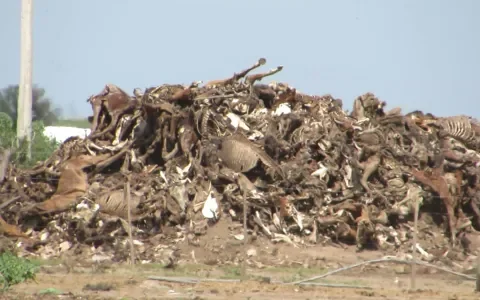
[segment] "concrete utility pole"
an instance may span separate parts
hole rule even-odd
[[[20,77],[17,116],[17,141],[25,139],[28,144],[28,148],[27,155],[30,160],[31,157],[31,144],[30,146],[31,136],[32,110],[32,58],[33,56],[32,52],[33,8],[33,0],[21,0],[21,23],[20,64]]]

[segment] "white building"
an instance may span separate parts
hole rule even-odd
[[[74,136],[78,136],[79,137],[84,138],[90,134],[90,129],[86,128],[82,128],[62,126],[46,126],[45,129],[44,134],[48,137],[52,139],[55,139],[57,142],[62,143],[67,139],[70,137]]]

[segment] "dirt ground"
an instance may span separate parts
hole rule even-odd
[[[330,245],[320,245],[296,248],[288,244],[276,244],[260,238],[255,239],[248,244],[249,259],[247,261],[246,277],[242,276],[242,264],[238,257],[244,252],[243,243],[232,236],[242,231],[237,225],[222,222],[209,229],[207,235],[201,237],[199,245],[194,246],[184,241],[178,244],[180,257],[175,268],[169,269],[158,263],[139,263],[133,267],[125,264],[99,263],[90,263],[86,258],[67,257],[46,261],[39,261],[42,265],[36,281],[17,285],[7,292],[0,295],[0,299],[225,299],[373,299],[408,299],[423,300],[432,299],[457,300],[479,299],[480,295],[474,292],[475,282],[463,280],[452,275],[421,267],[417,268],[416,292],[409,291],[410,281],[410,270],[408,266],[389,263],[364,266],[327,277],[316,282],[327,284],[344,285],[357,287],[331,287],[288,285],[278,283],[308,278],[352,264],[381,257],[386,254],[375,251],[367,251],[356,253],[354,247],[341,247]],[[179,277],[210,279],[237,280],[232,282],[175,283],[148,279],[150,276]]]

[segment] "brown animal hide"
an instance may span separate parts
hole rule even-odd
[[[75,202],[77,198],[85,194],[88,187],[88,178],[83,169],[106,159],[111,155],[106,154],[102,155],[94,156],[83,155],[67,160],[62,169],[57,188],[55,194],[49,199],[36,205],[34,207],[42,213],[52,213],[62,211],[68,208]]]
[[[0,234],[9,237],[17,237],[28,238],[28,236],[21,231],[17,226],[9,224],[0,216]]]
[[[121,190],[109,191],[101,195],[95,202],[100,205],[100,211],[113,216],[117,216],[126,219],[128,215],[128,204],[124,196],[125,196],[123,189]],[[137,213],[137,207],[142,199],[134,193],[131,193],[131,212],[133,218]]]
[[[454,243],[456,238],[456,229],[455,209],[457,205],[457,200],[455,196],[450,193],[448,185],[443,175],[443,164],[441,166],[433,170],[434,171],[430,174],[424,171],[421,171],[414,169],[411,171],[413,175],[418,181],[434,190],[439,196],[442,200],[446,208],[448,216],[449,227],[451,238],[452,243]]]

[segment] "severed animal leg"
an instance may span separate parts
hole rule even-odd
[[[94,148],[95,150],[102,151],[106,151],[115,152],[123,148],[123,147],[130,141],[126,140],[122,142],[121,142],[114,146],[105,146],[101,147],[90,141],[87,142],[88,147],[87,147],[87,151],[89,150],[88,146]]]
[[[318,227],[317,222],[318,221],[314,220],[312,226],[312,231],[308,239],[312,244],[317,244],[318,240]]]
[[[18,226],[12,225],[8,223],[0,216],[0,233],[8,237],[16,237],[29,238],[29,236],[21,231],[21,230]]]
[[[392,208],[395,212],[400,214],[401,215],[405,215],[405,213],[409,214],[413,212],[414,210],[415,205],[416,201],[418,201],[420,207],[423,203],[422,191],[420,188],[414,187],[409,187],[405,196],[401,201],[395,203]],[[406,212],[402,212],[401,208],[404,207],[408,210]]]
[[[130,116],[125,116],[120,119],[119,126],[116,127],[114,139],[111,144],[114,146],[118,144],[120,141],[120,137],[125,125],[129,120]]]
[[[155,151],[156,146],[162,139],[162,129],[157,129],[155,133],[155,138],[151,144],[149,146],[144,154],[140,157],[139,156],[139,161],[143,164],[145,164],[148,157],[149,156]]]
[[[99,121],[100,115],[101,107],[94,107],[93,112],[93,117],[91,127],[91,134],[94,133],[98,126],[100,119]]]
[[[144,165],[141,160],[137,158],[137,154],[135,150],[133,149],[130,150],[131,168],[136,172],[138,172],[144,168]]]
[[[370,177],[373,173],[377,171],[380,164],[381,158],[377,155],[375,155],[370,157],[367,161],[361,164],[361,166],[363,169],[363,173],[362,177],[360,181],[361,184],[368,193],[372,192],[368,186],[368,181]]]
[[[346,176],[344,176],[344,178],[345,184],[347,188],[353,188],[354,186],[352,180],[353,170],[351,166],[350,165],[346,165],[344,168],[345,172],[346,172]]]
[[[102,107],[100,102],[100,104],[95,101],[96,100],[94,96],[92,94],[87,100],[87,102],[91,103],[92,107],[93,113],[91,128],[91,135],[97,128],[99,123],[99,119]]]
[[[138,161],[138,159],[136,157],[135,150],[133,149],[130,150],[131,162],[134,163]]]
[[[480,227],[480,211],[478,202],[474,199],[473,199],[470,201],[470,205],[476,217],[477,221],[477,226]]]
[[[353,107],[351,114],[351,116],[355,118],[360,121],[361,120],[365,119],[365,110],[363,106],[363,101],[360,99],[362,98],[358,98],[354,100]]]
[[[453,206],[449,205],[445,208],[447,208],[447,212],[449,225],[450,232],[452,243],[455,244],[456,240],[456,221],[455,214]],[[448,202],[448,200],[444,199],[443,198],[444,202]]]
[[[244,70],[239,73],[235,73],[232,77],[226,79],[220,80],[214,80],[206,83],[204,87],[213,87],[218,86],[216,87],[230,85],[234,83],[240,79],[244,77],[251,71],[257,68],[266,63],[266,59],[264,58],[260,58],[254,65]]]
[[[96,132],[97,131],[103,127],[105,123],[106,115],[104,112],[99,115],[98,124],[96,128]],[[91,131],[90,135],[94,134]]]
[[[118,135],[120,141],[121,138],[132,139],[143,134],[145,130],[147,125],[145,121],[141,118],[140,119],[141,113],[140,111],[135,111],[134,115],[132,116],[125,116],[121,118],[125,121],[123,125],[122,124],[122,129]],[[130,135],[125,137],[125,133],[127,132],[130,127],[131,129]]]
[[[287,235],[275,233],[274,232],[272,241],[275,242],[285,242],[291,245],[295,248],[296,248],[300,247],[292,241]]]
[[[167,161],[173,158],[179,151],[178,143],[176,142],[175,141],[174,148],[169,152],[168,153],[167,146],[167,138],[164,138],[163,140],[162,153],[162,157],[164,161]]]
[[[292,213],[292,217],[297,224],[301,232],[303,231],[303,217],[301,213],[296,209],[294,205],[291,205]]]
[[[96,153],[92,151],[89,147],[89,144],[88,141],[85,145],[85,147],[87,151],[91,156],[95,156],[96,154]]]
[[[95,166],[94,173],[98,173],[119,159],[128,152],[128,150],[132,143],[130,142],[119,152],[107,159],[96,164]]]
[[[127,152],[124,158],[124,161],[121,168],[121,173],[123,174],[127,174],[130,167],[131,157],[130,159],[129,155],[131,152],[132,151],[128,152]]]
[[[344,222],[339,222],[336,226],[334,233],[335,242],[340,244],[340,239],[353,241],[356,240],[356,236],[357,234],[356,230],[351,228],[348,224]]]
[[[245,80],[245,81],[251,85],[256,81],[259,81],[268,76],[274,75],[275,74],[279,72],[283,69],[283,66],[279,66],[274,69],[269,70],[268,72],[251,75],[246,77]]]
[[[448,185],[446,181],[442,176],[443,164],[441,166],[433,170],[432,175],[428,175],[424,172],[416,169],[412,169],[411,172],[415,179],[423,184],[428,186],[434,190],[439,196],[442,200],[447,211],[450,234],[451,234],[451,240],[452,244],[455,244],[456,238],[456,227],[455,208],[457,205],[457,199],[450,193]]]
[[[111,152],[115,152],[123,148],[123,147],[130,141],[127,140],[123,141],[119,143],[115,146],[105,146],[104,148],[109,151]]]
[[[174,131],[173,132],[169,132],[168,127],[164,125],[162,132],[163,141],[162,146],[162,158],[165,162],[173,158],[179,152],[179,148],[177,140],[175,138],[175,133],[173,128],[177,127],[172,118],[170,121],[170,131]],[[174,147],[169,153],[167,149],[167,148],[169,137],[174,140]]]
[[[357,247],[357,251],[361,251],[365,246],[371,239],[375,232],[375,227],[371,221],[369,215],[368,209],[364,206],[363,205],[361,216],[357,218],[356,222],[357,224],[356,243]]]
[[[93,134],[91,134],[90,138],[92,139],[103,135],[111,131],[116,127],[119,120],[121,116],[125,113],[134,109],[137,104],[135,101],[131,101],[128,103],[123,107],[118,109],[111,112],[109,111],[110,116],[111,114],[111,121],[105,129],[100,132]]]
[[[456,227],[457,231],[460,231],[473,225],[471,221],[470,218],[467,217],[463,211],[459,206],[458,211],[458,215]]]
[[[253,220],[263,231],[268,237],[272,237],[272,233],[269,229],[262,221],[260,217],[260,215],[258,211],[255,211],[255,216],[254,214]]]
[[[89,150],[90,147],[98,151],[100,151],[104,150],[104,148],[97,145],[91,141],[89,140],[87,140],[87,144],[86,145],[88,148]]]
[[[113,113],[111,117],[111,121],[105,129],[97,133],[91,135],[91,138],[96,138],[102,136],[108,132],[109,132],[115,128],[116,127],[120,116],[117,113]]]

